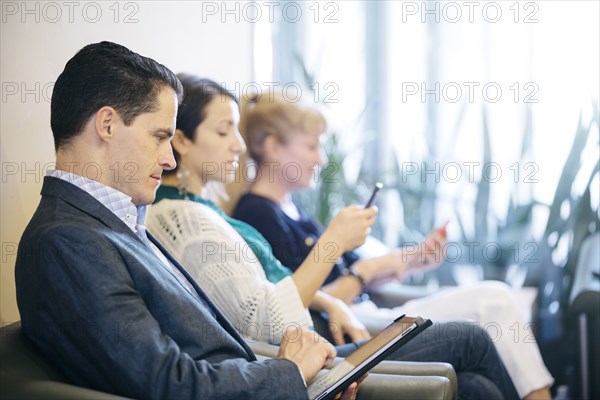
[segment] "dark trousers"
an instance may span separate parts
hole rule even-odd
[[[458,322],[436,323],[389,356],[388,360],[427,362],[445,362],[450,364],[454,367],[458,380],[458,395],[460,399],[519,399],[518,394],[491,340],[485,331],[477,323],[457,321]],[[336,347],[339,357],[345,357],[365,342],[358,342]]]

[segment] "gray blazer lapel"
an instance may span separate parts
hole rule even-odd
[[[242,338],[237,331],[220,311],[216,305],[212,301],[201,288],[193,278],[179,262],[163,247],[161,243],[148,232],[147,233],[148,237],[168,259],[184,276],[193,286],[196,291],[216,315],[217,320],[221,325],[232,337],[236,339],[248,354],[251,360],[257,360],[253,352]]]
[[[152,255],[157,261],[162,263],[150,248],[122,221],[107,208],[88,193],[72,184],[55,177],[45,177],[43,186],[41,192],[43,196],[57,197],[102,223],[117,232],[126,234],[140,244],[140,248]],[[148,237],[177,269],[183,274],[216,317],[217,320],[224,329],[244,348],[251,360],[256,360],[255,355],[231,324],[189,274],[151,234],[147,232]]]

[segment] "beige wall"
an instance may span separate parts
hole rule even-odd
[[[242,85],[252,79],[252,24],[244,22],[243,14],[237,23],[234,15],[227,16],[227,23],[221,23],[219,11],[214,15],[206,13],[206,2],[172,2],[162,1],[117,3],[119,10],[117,15],[115,2],[73,2],[73,7],[61,2],[40,2],[2,1],[1,46],[0,50],[2,93],[0,118],[2,179],[1,184],[1,232],[2,254],[0,282],[0,324],[19,320],[15,297],[14,268],[17,243],[39,200],[42,177],[54,159],[52,135],[49,127],[51,84],[62,70],[67,60],[86,44],[103,40],[118,42],[144,55],[154,58],[177,72],[191,72],[223,82],[232,89],[238,81]],[[130,15],[129,24],[123,21]],[[221,2],[207,2],[214,6]]]

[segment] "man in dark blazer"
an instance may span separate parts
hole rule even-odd
[[[309,380],[335,356],[333,348],[315,333],[291,329],[282,343],[278,358],[259,362],[235,330],[181,266],[144,229],[145,206],[152,202],[163,171],[175,167],[170,141],[174,132],[177,108],[182,96],[182,88],[175,75],[164,66],[114,43],[103,42],[85,46],[68,62],[54,87],[51,106],[51,123],[57,155],[56,168],[44,181],[41,201],[20,242],[16,266],[17,299],[24,332],[46,356],[60,368],[74,384],[135,398],[183,399],[307,398],[305,380]],[[344,398],[352,398],[357,390],[355,384],[345,392]]]

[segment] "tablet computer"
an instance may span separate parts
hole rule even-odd
[[[338,394],[380,362],[386,359],[388,355],[405,344],[432,324],[431,320],[418,317],[409,317],[402,315],[378,334],[365,343],[341,362],[326,373],[312,381],[308,386],[308,395],[310,400],[331,400]]]

